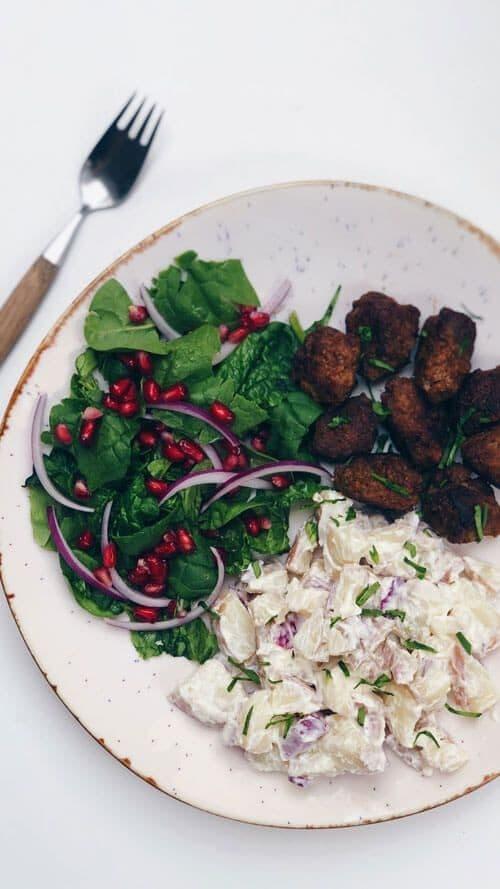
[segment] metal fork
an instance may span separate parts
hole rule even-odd
[[[82,222],[91,212],[114,207],[127,197],[137,178],[146,158],[163,116],[162,111],[153,119],[155,104],[149,109],[135,135],[130,135],[134,125],[138,122],[146,100],[141,102],[128,121],[126,113],[135,98],[135,93],[127,102],[93,149],[82,166],[79,177],[79,185],[81,204],[80,208],[70,221],[50,243],[25,274],[0,310],[0,363],[5,358],[32,317],[34,312],[51,285],[61,265],[69,247]],[[144,140],[149,124],[149,132]]]

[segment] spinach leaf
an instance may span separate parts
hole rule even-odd
[[[204,537],[197,531],[191,528],[191,532],[197,545],[194,552],[186,556],[177,556],[170,561],[169,582],[169,594],[174,598],[181,598],[189,601],[207,598],[215,586],[217,575],[217,570],[214,558]]]
[[[135,325],[130,322],[128,312],[131,302],[125,290],[117,280],[111,279],[100,287],[94,296],[84,326],[84,332],[87,344],[96,351],[104,351],[124,349],[143,350],[156,355],[163,355],[167,351],[168,343],[161,339],[151,319],[140,325]]]
[[[94,442],[90,447],[84,447],[79,443],[78,438],[74,439],[74,447],[78,466],[92,491],[122,479],[126,476],[131,459],[131,443],[139,428],[138,420],[125,418],[110,412],[105,412],[100,422]]]
[[[75,459],[70,451],[57,448],[54,448],[49,455],[44,456],[44,465],[51,480],[62,493],[73,499],[73,488],[77,470]]]
[[[322,412],[321,407],[317,404],[305,393],[300,390],[288,392],[270,412],[270,424],[271,430],[267,445],[270,452],[282,457],[298,457],[304,438],[312,425]]]
[[[146,659],[166,653],[175,657],[182,656],[199,663],[203,663],[217,653],[218,649],[217,639],[214,634],[207,628],[202,620],[198,618],[190,623],[180,627],[170,630],[154,632],[132,632],[131,636],[133,644],[141,658]]]
[[[53,503],[52,499],[41,486],[29,486],[28,490],[30,502],[30,515],[34,539],[41,546],[48,549],[55,549],[51,536],[47,520],[47,507]]]
[[[163,535],[172,526],[172,519],[170,515],[165,515],[158,519],[155,523],[128,534],[114,534],[113,536],[116,543],[120,550],[124,553],[131,556],[136,556],[141,554],[147,550],[151,549],[159,543]]]
[[[217,328],[209,325],[204,325],[181,337],[167,343],[163,353],[164,357],[157,359],[155,363],[154,376],[162,388],[166,387],[180,380],[202,380],[212,375],[212,360],[220,347],[220,337]]]
[[[94,376],[94,371],[98,368],[98,363],[95,352],[91,349],[87,349],[84,353],[77,357],[75,364],[75,372],[72,376],[70,386],[71,394],[74,398],[85,402],[85,404],[99,406],[101,403],[103,393]]]
[[[219,545],[223,548],[225,555],[225,564],[226,572],[231,575],[236,575],[241,573],[249,566],[253,559],[252,544],[254,538],[250,538],[241,519],[237,518],[229,524],[223,528],[221,533],[216,542],[218,547]]]
[[[160,513],[160,509],[157,499],[147,492],[143,474],[137,474],[132,480],[125,490],[121,493],[115,505],[114,529],[117,534],[129,535],[140,530],[146,525],[150,525],[158,520]]]
[[[62,572],[69,584],[75,598],[79,605],[94,616],[99,617],[114,617],[118,614],[122,613],[124,609],[122,603],[91,587],[76,575],[61,558],[59,559]],[[91,569],[96,568],[99,562],[87,553],[75,550],[75,554],[81,562]]]
[[[236,392],[265,410],[269,409],[280,403],[283,393],[295,388],[290,378],[293,356],[297,348],[297,341],[289,326],[279,322],[272,322],[263,331],[249,335],[220,365],[217,375],[220,380],[232,379]]]
[[[259,305],[258,298],[239,260],[209,261],[199,260],[195,251],[189,251],[176,258],[176,262],[179,267],[171,266],[159,274],[152,284],[151,295],[157,307],[174,329],[180,333],[185,333],[207,323],[215,325],[234,322],[238,317],[238,304]]]

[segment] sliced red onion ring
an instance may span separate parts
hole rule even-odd
[[[168,606],[171,600],[169,598],[151,597],[141,593],[129,586],[122,578],[115,568],[110,568],[109,571],[112,581],[114,589],[122,596],[136,604],[159,608]],[[109,543],[109,523],[113,501],[108,501],[103,512],[103,517],[101,529],[101,552]]]
[[[236,448],[241,446],[241,442],[238,438],[225,424],[218,421],[206,410],[186,402],[176,401],[178,402],[158,402],[151,406],[155,409],[166,410],[191,416],[204,422],[216,430],[222,437],[226,439],[231,446]]]
[[[285,279],[276,289],[269,299],[263,306],[261,310],[272,316],[278,313],[283,308],[291,293],[292,285],[289,279]]]
[[[304,752],[327,732],[328,728],[326,721],[321,713],[312,713],[301,718],[293,725],[288,734],[281,744],[281,750],[284,757],[289,759]]]
[[[157,308],[145,285],[141,285],[140,290],[140,295],[152,321],[160,332],[166,339],[171,340],[178,338],[180,334],[170,326],[166,320]]]
[[[157,631],[171,629],[188,623],[203,615],[206,611],[214,605],[221,591],[224,580],[224,564],[216,548],[210,547],[212,553],[216,562],[218,571],[218,576],[216,584],[211,594],[205,601],[203,606],[199,605],[182,617],[150,623],[142,622],[134,622],[110,619],[106,618],[106,623],[117,628],[125,629],[131,631]]]
[[[81,579],[91,586],[109,596],[118,600],[123,601],[123,596],[112,588],[107,586],[98,580],[91,571],[75,556],[62,534],[56,515],[54,507],[50,506],[47,509],[47,518],[51,536],[58,553],[66,563],[77,575]]]
[[[195,473],[191,473],[173,482],[167,493],[159,502],[160,506],[180,491],[196,486],[210,484],[221,485],[238,477],[239,473],[221,470],[205,470]],[[249,487],[269,490],[272,486],[272,484],[263,480],[250,481],[242,480],[241,487]]]
[[[41,438],[43,420],[47,399],[46,394],[41,394],[38,398],[33,417],[31,432],[31,444],[33,465],[40,483],[48,494],[56,501],[68,508],[84,512],[93,512],[94,508],[75,502],[68,498],[59,491],[52,482],[46,470],[43,457]]]
[[[208,458],[211,462],[214,469],[218,470],[222,470],[222,461],[218,454],[216,450],[212,445],[208,444],[201,444],[199,441],[195,440],[195,442],[205,453]]]
[[[233,490],[251,481],[255,487],[256,480],[266,476],[294,472],[298,472],[311,473],[319,476],[327,484],[331,483],[331,476],[326,470],[303,461],[295,460],[286,461],[282,460],[271,464],[267,464],[235,474],[233,478],[221,486],[215,493],[201,508],[202,514],[213,503]]]

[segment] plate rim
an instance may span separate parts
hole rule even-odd
[[[127,263],[136,255],[145,251],[159,239],[178,228],[186,220],[195,217],[210,209],[227,204],[239,199],[262,193],[288,189],[326,186],[380,193],[419,205],[424,209],[431,209],[447,217],[481,241],[493,255],[500,259],[500,241],[466,218],[443,206],[422,197],[388,187],[360,182],[323,178],[280,182],[239,191],[205,203],[175,218],[146,236],[123,252],[81,290],[57,319],[35,349],[16,383],[3,414],[0,424],[0,441],[8,429],[10,417],[18,399],[35,370],[43,352],[52,346],[59,332],[89,294],[113,275],[118,268]],[[159,786],[153,777],[142,773],[130,763],[127,757],[121,758],[107,746],[104,738],[99,738],[82,723],[78,715],[58,691],[57,686],[49,681],[47,673],[29,645],[11,603],[14,595],[7,590],[2,570],[3,558],[0,550],[0,584],[16,627],[31,657],[52,691],[80,726],[119,763],[142,780],[172,799],[197,810],[225,820],[262,827],[293,830],[323,830],[365,826],[373,824],[395,821],[436,809],[462,798],[500,777],[500,771],[486,774],[479,783],[467,787],[462,791],[434,804],[399,814],[380,818],[359,820],[350,822],[319,825],[268,824],[248,818],[240,818],[219,813],[176,796]]]

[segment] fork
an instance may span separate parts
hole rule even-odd
[[[0,310],[0,363],[5,358],[32,317],[34,312],[50,287],[81,224],[91,212],[111,208],[117,205],[127,197],[137,178],[146,158],[163,116],[162,111],[152,120],[156,105],[150,108],[135,135],[131,135],[132,128],[139,119],[146,100],[142,101],[124,126],[126,113],[135,98],[135,92],[124,106],[92,150],[82,166],[79,177],[80,208],[70,221],[49,244],[24,275]],[[149,124],[150,131],[145,142],[144,138]]]

